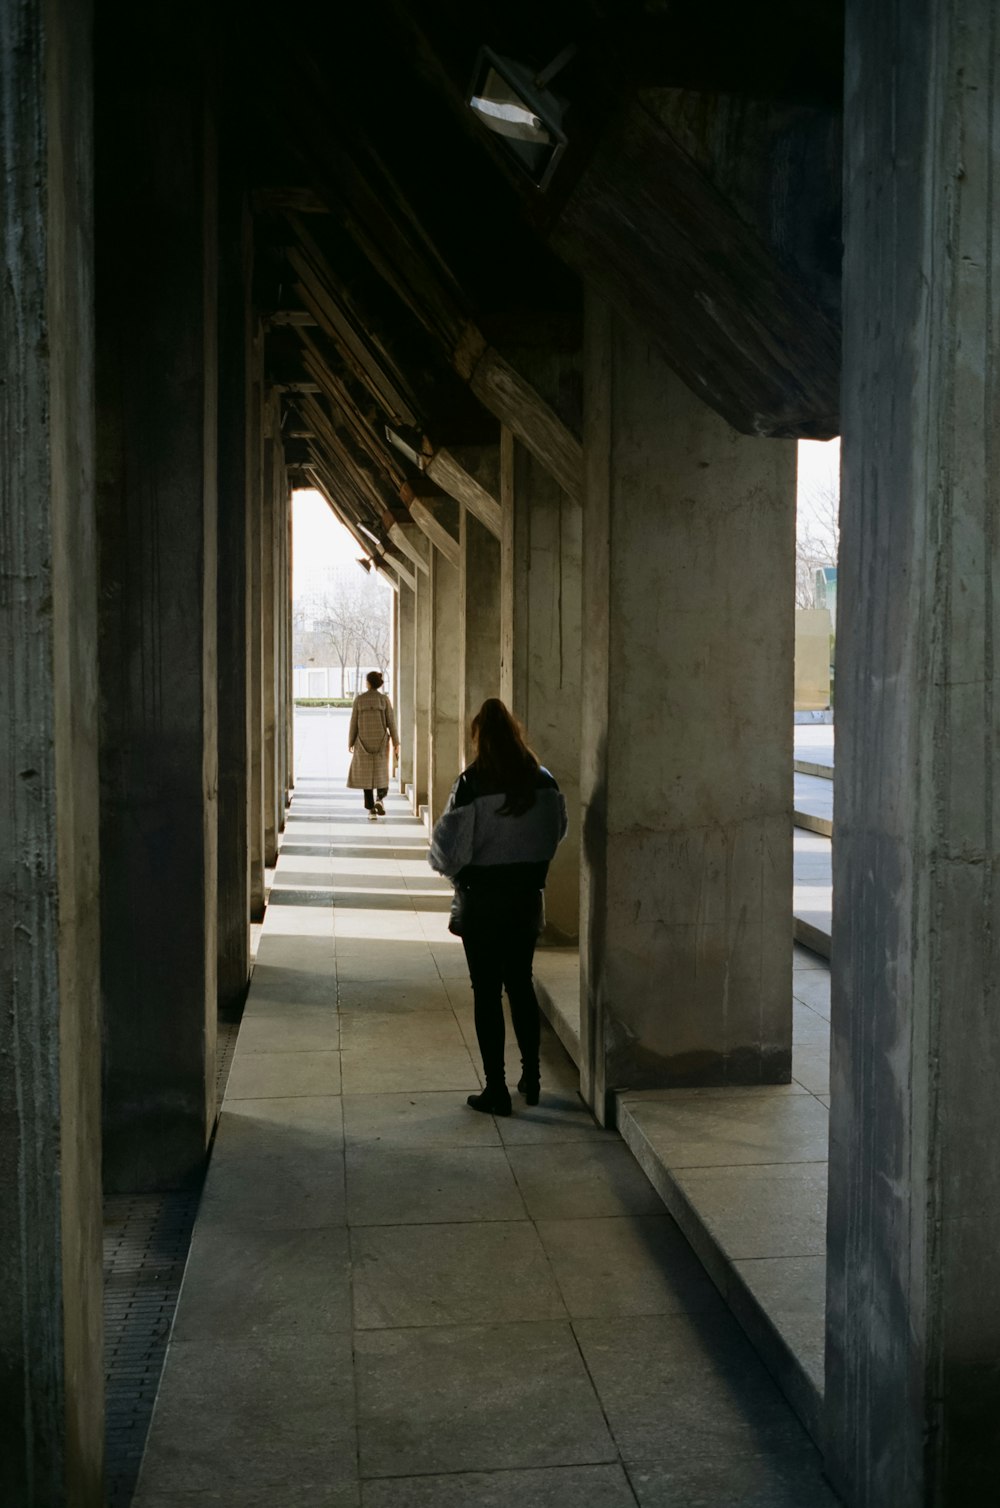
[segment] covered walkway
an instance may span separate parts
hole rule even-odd
[[[288,818],[136,1500],[140,1508],[179,1508],[208,1502],[234,1508],[442,1508],[519,1501],[555,1508],[741,1504],[783,1508],[833,1504],[812,1446],[617,1133],[598,1128],[577,1095],[577,1072],[550,1032],[543,1043],[543,1103],[504,1122],[471,1114],[463,1100],[478,1081],[471,999],[461,947],[446,931],[447,891],[427,869],[424,830],[402,797],[391,796],[387,821],[370,825],[342,781],[343,714],[299,714],[300,776]]]

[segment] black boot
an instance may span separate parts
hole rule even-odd
[[[534,1065],[531,1069],[525,1065],[517,1086],[518,1092],[522,1094],[528,1106],[538,1106],[540,1093],[540,1074],[538,1066]]]
[[[511,1099],[505,1083],[488,1084],[480,1094],[467,1096],[467,1104],[475,1110],[483,1113],[506,1117],[511,1115]]]

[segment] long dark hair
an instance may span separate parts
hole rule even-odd
[[[485,787],[505,794],[505,803],[500,809],[500,815],[520,816],[534,805],[537,778],[540,762],[526,743],[519,723],[500,699],[488,697],[472,721],[471,732],[476,754],[473,767]]]

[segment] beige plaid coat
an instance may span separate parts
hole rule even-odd
[[[368,690],[358,695],[353,704],[347,745],[354,750],[346,785],[353,789],[389,788],[389,752],[391,747],[400,743],[393,709],[389,698],[379,691]]]

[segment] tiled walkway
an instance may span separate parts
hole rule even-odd
[[[299,746],[304,756],[204,1194],[136,1502],[145,1508],[476,1508],[519,1502],[546,1508],[824,1508],[833,1502],[802,1430],[620,1139],[596,1127],[576,1096],[576,1073],[550,1033],[544,1043],[542,1104],[502,1122],[473,1114],[463,1101],[478,1082],[471,999],[461,946],[446,933],[447,893],[426,868],[424,834],[397,796],[384,823],[367,824],[339,769],[340,720],[300,719]]]

